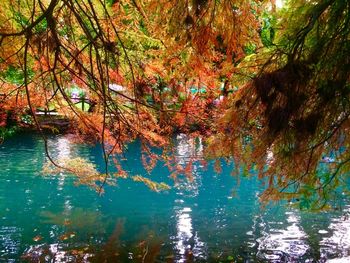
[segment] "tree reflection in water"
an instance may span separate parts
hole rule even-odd
[[[214,174],[212,162],[208,164],[209,169],[205,171],[201,161],[202,145],[200,140],[179,136],[175,156],[177,165],[185,166],[191,163],[193,171],[191,181],[184,175],[179,175],[174,187],[166,193],[156,193],[150,191],[142,185],[133,182],[129,182],[108,188],[104,196],[99,196],[93,191],[85,187],[74,187],[72,178],[63,174],[55,177],[44,177],[38,175],[45,159],[43,152],[43,144],[37,137],[27,135],[27,137],[19,137],[0,146],[0,159],[7,162],[0,162],[0,262],[21,262],[20,256],[24,262],[201,262],[259,261],[266,262],[296,261],[303,262],[310,259],[323,261],[340,258],[338,262],[346,262],[350,254],[350,222],[349,218],[350,206],[342,206],[343,211],[330,211],[318,214],[311,214],[285,207],[281,204],[274,204],[273,210],[260,210],[258,199],[261,188],[255,177],[249,178],[242,176],[240,185],[235,182],[239,179],[230,176],[230,166],[222,162],[223,172],[219,175]],[[54,157],[74,157],[79,154],[99,166],[101,153],[98,147],[72,144],[64,137],[59,136],[49,138],[50,149]],[[131,145],[127,158],[140,174],[143,168],[138,165],[138,143]],[[170,176],[169,172],[161,163],[150,176]],[[237,187],[236,196],[231,196],[232,187]]]

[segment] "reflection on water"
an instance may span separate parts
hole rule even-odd
[[[200,138],[192,138],[187,136],[183,134],[181,134],[176,137],[176,146],[178,161],[179,164],[184,164],[190,159],[195,157],[199,157],[199,158],[203,156],[203,148],[202,139]]]
[[[185,262],[186,257],[186,253],[189,253],[191,250],[190,240],[193,236],[192,231],[193,231],[192,224],[191,215],[190,217],[191,208],[186,208],[186,207],[182,209],[177,211],[177,233],[175,245],[175,249],[177,249],[178,253],[181,257],[181,259],[177,262]]]
[[[48,148],[50,156],[53,160],[61,160],[65,159],[72,158],[71,153],[71,145],[68,139],[64,137],[59,137],[57,138],[49,138],[48,141]],[[61,191],[62,191],[64,187],[65,182],[66,174],[61,173],[56,176],[57,180],[58,178],[57,191]],[[60,193],[59,192],[56,194],[60,195]]]
[[[71,147],[70,143],[68,139],[64,137],[60,137],[62,138],[58,138],[55,142],[55,140],[49,140],[49,142],[48,143],[50,148],[51,148],[55,147],[57,152],[57,158],[60,159],[68,158],[72,157],[71,154]],[[54,145],[49,145],[52,143]]]
[[[261,233],[261,237],[256,240],[259,244],[258,249],[259,250],[258,257],[268,260],[273,261],[289,260],[294,261],[302,257],[306,254],[309,249],[309,245],[307,243],[307,239],[308,237],[300,224],[300,216],[297,211],[289,211],[285,213],[286,217],[286,222],[279,222],[271,221],[263,224],[263,229]]]
[[[190,181],[181,175],[171,190],[165,193],[150,192],[145,186],[129,181],[120,181],[116,187],[107,187],[105,195],[101,196],[84,186],[74,187],[72,176],[64,174],[45,178],[40,175],[42,166],[45,160],[43,144],[36,136],[27,135],[22,137],[15,138],[0,145],[0,262],[18,262],[20,259],[31,262],[220,262],[243,261],[250,262],[303,262],[317,260],[324,263],[328,258],[341,263],[350,258],[350,204],[343,211],[313,214],[286,208],[281,204],[261,210],[257,197],[261,191],[261,186],[257,180],[242,177],[239,185],[236,178],[230,176],[231,166],[222,162],[223,173],[218,175],[213,170],[213,164],[209,163],[206,171],[201,161],[196,161],[203,155],[203,145],[200,139],[190,139],[182,135],[177,137],[176,164],[185,167],[190,164],[193,172]],[[95,163],[98,168],[103,166],[101,150],[97,147],[71,144],[64,136],[50,137],[49,144],[53,158],[71,158],[79,155]],[[129,146],[124,163],[131,173],[143,175],[144,170],[141,166],[139,144],[135,143]],[[150,176],[170,184],[172,180],[168,178],[170,173],[165,166],[159,163]],[[236,195],[232,197],[233,189]]]
[[[16,227],[12,226],[8,227],[4,226],[0,228],[0,256],[1,254],[0,260],[5,257],[9,257],[9,256],[18,254],[19,252],[19,248],[21,236],[21,229],[17,229]],[[14,258],[12,261],[10,258],[9,262],[14,262]]]
[[[22,256],[21,259],[25,261],[34,262],[52,262],[59,263],[76,262],[87,263],[92,261],[88,260],[94,255],[87,253],[80,253],[76,251],[72,251],[66,252],[66,246],[58,243],[48,244],[50,245],[45,244],[33,245],[28,248]]]
[[[174,248],[178,255],[176,262],[186,262],[192,258],[205,258],[205,253],[203,250],[205,247],[205,243],[201,241],[197,231],[193,229],[192,219],[191,217],[192,210],[190,207],[186,207],[185,201],[181,199],[176,199],[175,202],[174,209],[176,216],[176,224],[177,232],[174,243]],[[176,157],[177,165],[187,166],[190,162],[192,165],[192,174],[191,181],[183,180],[177,185],[177,195],[182,196],[186,196],[190,198],[196,197],[198,195],[201,181],[200,175],[198,171],[199,167],[197,162],[192,162],[193,158],[198,159],[203,155],[203,146],[200,140],[196,142],[194,138],[189,138],[184,135],[177,136]]]
[[[176,237],[174,237],[174,249],[177,253],[177,257],[176,262],[186,262],[192,258],[201,259],[206,259],[206,243],[202,242],[198,234],[198,232],[193,229],[191,214],[192,210],[188,207],[180,208],[175,207],[176,211],[176,215],[177,223],[176,222],[177,232]]]
[[[197,161],[202,159],[203,153],[203,145],[201,139],[190,138],[187,136],[182,134],[177,136],[176,141],[176,153],[175,158],[176,164],[181,166],[184,168],[191,164],[192,171],[191,178],[185,177],[186,178],[177,177],[176,188],[179,190],[178,195],[185,195],[189,197],[194,197],[198,195],[201,184],[202,177],[201,176],[202,165]]]
[[[327,231],[325,231],[322,233],[328,235],[328,231],[331,232],[331,236],[324,236],[320,243],[321,245],[321,258],[330,258],[342,256],[344,258],[350,255],[350,206],[348,206],[344,209],[344,213],[342,216],[333,218],[332,219]]]

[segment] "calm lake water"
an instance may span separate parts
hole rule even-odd
[[[239,184],[237,178],[230,175],[232,167],[223,163],[223,173],[216,174],[210,162],[206,170],[199,162],[194,164],[194,181],[190,183],[184,180],[175,185],[169,177],[169,171],[160,163],[149,176],[156,181],[164,181],[173,186],[170,191],[159,193],[150,191],[144,184],[127,180],[120,180],[117,186],[108,186],[102,196],[85,186],[75,186],[73,176],[62,174],[55,176],[42,176],[41,171],[46,158],[44,152],[44,144],[38,136],[25,134],[9,139],[0,145],[0,262],[264,262],[325,262],[330,259],[339,259],[339,262],[346,262],[350,255],[350,205],[345,204],[341,211],[313,214],[286,207],[282,203],[262,209],[257,198],[264,188],[256,178],[241,177]],[[73,144],[64,136],[49,137],[49,145],[53,155],[60,158],[81,156],[88,159],[99,167],[104,166],[100,147]],[[201,155],[202,149],[200,142],[177,137],[177,162],[183,165],[187,163],[192,155]],[[146,175],[140,161],[140,144],[134,143],[129,146],[123,162],[128,171],[134,174]]]

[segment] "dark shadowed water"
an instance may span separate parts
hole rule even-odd
[[[64,174],[43,177],[41,173],[43,165],[46,159],[41,139],[35,135],[20,135],[4,142],[0,147],[0,262],[217,262],[325,262],[330,259],[337,262],[347,262],[350,255],[350,205],[345,205],[341,211],[315,214],[296,210],[280,204],[261,209],[258,198],[264,186],[254,178],[238,178],[230,176],[232,167],[222,163],[222,174],[216,174],[211,163],[205,170],[199,162],[194,163],[194,181],[190,183],[184,180],[175,184],[169,178],[169,171],[160,163],[149,177],[156,181],[164,181],[173,186],[171,190],[160,193],[150,191],[144,184],[127,180],[120,180],[117,186],[108,186],[104,195],[100,196],[86,186],[74,186],[74,177]],[[54,156],[62,158],[80,156],[88,159],[99,167],[103,165],[102,155],[99,147],[72,144],[63,136],[49,138],[50,148]],[[195,141],[179,136],[177,140],[177,163],[185,165],[193,154],[200,155],[203,149],[200,140]],[[123,163],[131,173],[144,175],[145,172],[140,162],[140,144],[130,144]]]

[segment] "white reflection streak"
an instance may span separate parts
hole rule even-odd
[[[333,219],[328,228],[332,232],[332,236],[323,238],[320,242],[321,247],[321,257],[328,257],[328,255],[336,255],[340,257],[345,257],[350,256],[350,220],[349,215],[350,211],[350,207],[346,207],[348,208],[344,210],[344,215],[340,217]]]
[[[58,138],[57,142],[58,160],[67,159],[71,158],[71,146],[70,141],[66,138]],[[71,213],[72,207],[70,199],[69,201],[69,196],[65,196],[64,208],[64,212],[62,213],[67,216]],[[65,179],[65,174],[61,173],[60,173],[59,177],[58,188],[59,191],[63,190]]]
[[[71,153],[70,144],[69,140],[65,138],[59,138],[57,141],[57,145],[58,157],[59,159],[66,158],[70,158]]]
[[[287,217],[287,221],[290,225],[285,228],[287,229],[272,229],[264,233],[262,237],[258,239],[259,244],[258,249],[260,251],[265,255],[265,259],[271,259],[275,260],[277,256],[281,256],[280,252],[287,254],[288,257],[294,258],[298,258],[303,256],[309,249],[309,245],[305,242],[307,238],[306,234],[300,225],[300,216],[293,211],[289,211],[291,212],[286,212]],[[270,253],[268,252],[272,252],[275,251],[275,255]]]
[[[192,255],[195,257],[204,257],[203,248],[205,247],[205,243],[201,242],[197,234],[193,228],[191,215],[192,209],[189,207],[183,207],[175,206],[176,211],[176,226],[177,230],[175,243],[174,246],[180,258],[176,262],[182,263],[183,262],[187,262],[188,258]],[[184,167],[191,161],[193,157],[200,157],[203,153],[203,147],[201,139],[199,137],[199,143],[196,143],[195,139],[189,138],[185,135],[182,134],[177,136],[177,149],[176,163]],[[192,171],[193,175],[193,181],[189,182],[180,180],[177,188],[179,195],[189,198],[194,197],[198,195],[200,178],[198,174],[196,173],[197,165],[193,163]],[[176,200],[175,202],[185,205],[185,200]]]
[[[24,258],[26,258],[30,260],[33,260],[39,258],[45,258],[45,262],[65,263],[66,262],[75,262],[75,257],[65,250],[67,247],[62,244],[56,243],[52,243],[54,244],[45,245],[47,244],[42,244],[31,246],[25,251]],[[81,254],[82,258],[79,258],[79,262],[85,263],[92,262],[88,259],[94,255],[89,253],[83,253],[85,254]]]
[[[68,139],[64,138],[58,138],[57,143],[57,154],[58,160],[67,159],[71,158],[71,152],[70,143]],[[58,191],[63,190],[63,187],[65,179],[65,175],[61,173],[60,172],[58,186]]]
[[[176,146],[177,154],[177,160],[179,164],[186,164],[186,161],[192,157],[201,157],[203,154],[203,148],[202,139],[198,138],[199,142],[200,143],[196,144],[195,139],[189,137],[183,134],[179,134],[177,137],[177,148]]]
[[[22,238],[21,233],[21,229],[20,229],[15,226],[1,226],[0,229],[0,259],[7,258],[10,260],[10,258],[15,257],[18,253],[19,252]]]
[[[203,156],[203,148],[202,139],[198,138],[196,143],[196,139],[190,138],[183,134],[177,135],[176,158],[176,163],[180,165],[184,168],[192,161],[196,161]],[[176,185],[179,190],[183,190],[188,194],[192,196],[198,196],[199,187],[201,180],[197,172],[198,168],[198,163],[194,162],[192,164],[192,181],[189,181],[185,178],[176,178],[179,179],[176,183]]]
[[[193,229],[191,215],[190,217],[191,208],[187,207],[186,207],[181,210],[178,211],[177,216],[177,241],[175,246],[182,258],[177,261],[180,262],[185,262],[186,260],[186,249],[190,248],[190,245],[187,246],[186,243],[187,242],[191,239],[193,235],[192,232]]]

